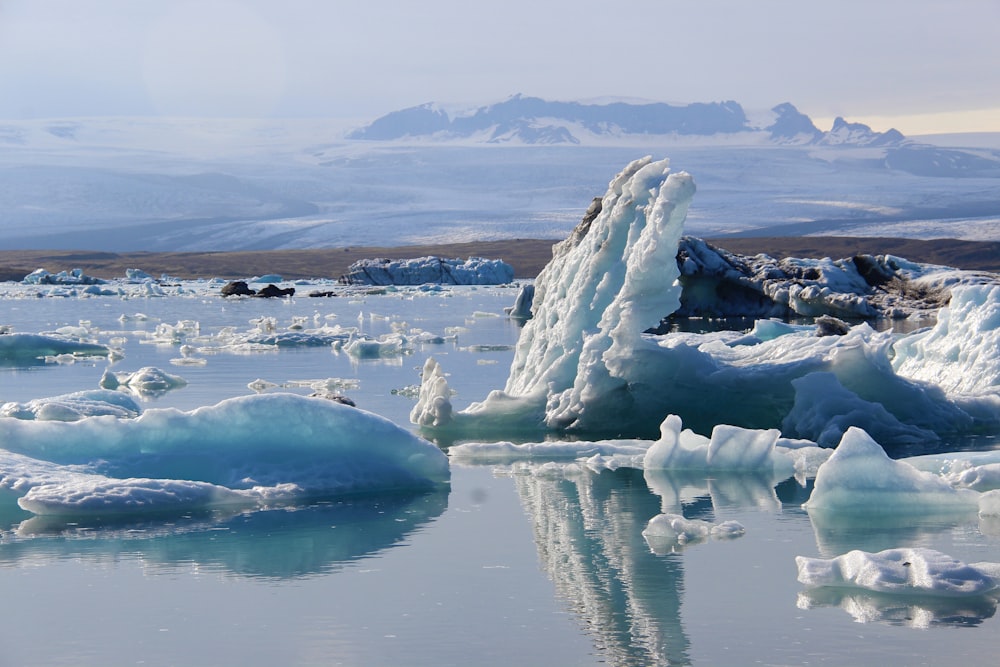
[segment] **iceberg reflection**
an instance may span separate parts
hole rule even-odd
[[[860,623],[874,623],[917,628],[927,628],[935,626],[977,626],[996,613],[997,601],[993,596],[987,595],[972,598],[910,597],[831,588],[819,588],[799,592],[797,606],[804,610],[820,607],[839,607]]]
[[[193,565],[242,577],[277,579],[300,578],[325,574],[349,563],[404,544],[407,537],[442,514],[448,505],[448,490],[441,489],[430,492],[365,495],[302,506],[234,513],[212,512],[185,516],[169,522],[154,519],[144,522],[69,521],[56,517],[36,516],[24,521],[0,543],[0,565],[37,565],[68,557],[104,562],[130,556],[141,560],[147,568],[162,569]]]
[[[641,470],[624,468],[596,473],[585,472],[571,478],[527,474],[516,476],[516,487],[522,503],[531,518],[540,561],[554,583],[610,665],[690,665],[689,641],[680,616],[685,574],[680,555],[658,556],[652,553],[641,533],[649,519],[660,512],[660,499],[648,489]]]

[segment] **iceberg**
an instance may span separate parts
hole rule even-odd
[[[133,391],[140,395],[152,395],[161,394],[167,391],[185,386],[187,382],[182,377],[170,374],[158,368],[152,367],[145,367],[133,372],[114,372],[109,370],[105,371],[99,383],[102,388],[112,390],[117,389]]]
[[[890,459],[881,446],[862,430],[856,427],[850,427],[828,460],[819,467],[812,492],[804,507],[811,513],[847,513],[880,514],[971,513],[978,511],[980,494],[972,490],[955,488],[940,476],[921,470],[906,462]]]
[[[383,258],[359,260],[351,265],[340,281],[348,284],[381,286],[438,284],[459,285],[498,285],[511,283],[515,277],[513,267],[505,262],[477,257],[470,257],[465,260],[429,256],[414,259],[392,260]]]
[[[994,592],[1000,585],[1000,563],[966,564],[937,551],[925,548],[899,548],[873,553],[854,550],[832,559],[796,557],[799,581],[809,587],[826,587],[857,588],[884,594],[947,597],[962,597],[981,596]]]
[[[74,422],[0,419],[0,487],[17,493],[22,508],[42,515],[89,514],[105,515],[202,509],[223,505],[265,506],[270,503],[359,493],[433,489],[450,479],[447,457],[435,446],[376,415],[331,400],[277,393],[234,398],[187,412],[171,408],[151,409],[127,420],[113,415],[84,417]]]
[[[711,539],[729,539],[741,537],[745,534],[745,527],[737,521],[727,521],[716,524],[706,521],[694,519],[687,519],[681,515],[673,514],[661,514],[650,519],[642,534],[653,551],[658,554],[670,553],[678,547],[693,545]]]
[[[95,356],[106,357],[111,354],[110,348],[100,344],[81,341],[70,337],[43,334],[12,333],[0,335],[0,364],[9,365],[32,364],[42,364],[46,357],[55,357],[61,355],[71,355],[75,357]]]
[[[886,446],[922,446],[947,436],[1000,426],[1000,396],[985,379],[984,393],[971,398],[937,382],[934,370],[918,373],[904,360],[917,357],[904,335],[829,319],[829,312],[857,317],[912,312],[945,302],[952,287],[957,298],[947,342],[973,326],[985,331],[1000,332],[1000,319],[990,314],[1000,301],[1000,287],[970,284],[987,280],[936,267],[923,267],[898,258],[858,258],[849,262],[786,260],[781,275],[791,293],[767,297],[776,303],[797,303],[791,312],[820,316],[813,324],[795,325],[769,320],[759,321],[751,332],[658,333],[666,316],[683,310],[685,273],[692,275],[689,263],[712,266],[709,249],[682,239],[683,224],[696,187],[688,173],[671,173],[668,161],[648,157],[632,162],[610,182],[607,192],[568,239],[553,247],[553,258],[535,280],[531,319],[524,324],[505,386],[460,410],[453,407],[446,377],[436,362],[425,365],[420,396],[410,420],[428,430],[457,437],[558,432],[606,438],[655,438],[660,424],[672,413],[697,432],[709,432],[719,423],[760,430],[779,429],[782,435],[834,446],[851,426],[861,426]],[[990,376],[991,363],[1000,368],[1000,348],[987,335],[969,341],[977,350],[955,360],[950,377]],[[882,290],[878,307],[859,306],[877,288]],[[761,285],[780,292],[769,271],[762,267]],[[678,262],[678,249],[683,246],[699,256]],[[904,300],[908,290],[927,298]]]
[[[76,421],[84,418],[106,415],[122,418],[136,418],[142,411],[141,407],[126,394],[107,389],[81,391],[63,395],[32,400],[24,403],[16,402],[8,402],[0,406],[0,416],[24,420],[53,421]]]

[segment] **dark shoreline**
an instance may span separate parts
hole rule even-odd
[[[551,249],[556,240],[515,239],[510,240],[394,247],[359,247],[289,250],[220,252],[137,252],[119,253],[79,250],[0,250],[0,281],[19,281],[36,269],[42,268],[52,273],[79,268],[87,275],[105,279],[122,278],[128,268],[139,269],[157,277],[164,275],[183,279],[212,278],[234,279],[275,273],[286,279],[315,278],[339,278],[352,263],[363,258],[407,259],[431,255],[447,258],[477,256],[504,260],[514,266],[516,278],[533,278],[551,258]],[[898,238],[838,237],[732,237],[721,239],[709,239],[711,243],[732,252],[747,255],[765,253],[774,257],[845,258],[860,254],[892,254],[912,261],[944,265],[962,269],[1000,272],[1000,242],[945,239],[921,240]]]

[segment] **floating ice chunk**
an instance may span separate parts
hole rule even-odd
[[[506,314],[511,318],[525,320],[532,318],[532,314],[531,310],[534,298],[535,291],[535,287],[533,283],[526,283],[521,286],[515,299],[513,306],[504,309]]]
[[[38,459],[41,466],[49,462],[76,466],[75,472],[99,473],[110,478],[134,478],[196,480],[240,491],[284,484],[296,484],[302,496],[319,496],[358,492],[432,488],[449,480],[448,459],[439,448],[376,415],[324,399],[279,393],[235,398],[187,412],[170,408],[148,410],[134,420],[102,416],[86,418],[70,423],[0,419],[0,438],[7,453]],[[69,480],[66,503],[73,505],[78,497],[75,480]],[[97,485],[105,498],[115,498],[114,481]],[[28,488],[16,479],[7,479],[6,486],[27,492]],[[57,504],[49,490],[45,503]]]
[[[745,527],[737,521],[728,521],[716,524],[701,520],[691,520],[677,514],[661,514],[650,519],[642,534],[653,551],[658,554],[669,553],[679,546],[691,545],[711,539],[731,539],[745,535]]]
[[[682,430],[680,417],[670,414],[661,425],[661,436],[646,452],[642,467],[647,470],[702,470],[776,473],[780,477],[813,470],[830,455],[831,451],[817,447],[815,443],[782,439],[778,430],[747,429],[723,424],[714,426],[710,439],[689,430]]]
[[[378,340],[356,338],[347,343],[344,348],[347,354],[358,359],[374,359],[386,357],[394,357],[402,355],[409,349],[405,338],[398,335],[391,335]]]
[[[969,565],[937,551],[925,548],[901,548],[872,553],[854,550],[832,559],[796,557],[799,582],[811,587],[850,587],[886,594],[953,597],[980,596],[994,592],[1000,584],[996,577],[1000,570],[1000,564],[986,563]]]
[[[148,281],[153,281],[155,280],[151,275],[140,269],[132,268],[126,268],[125,273],[125,279],[127,282],[140,283]]]
[[[181,377],[170,374],[158,368],[152,367],[145,367],[133,372],[114,372],[106,370],[99,383],[103,389],[128,389],[140,394],[158,394],[174,389],[186,386],[188,382]]]
[[[169,513],[208,509],[223,505],[254,505],[255,501],[248,494],[234,491],[218,485],[188,480],[139,479],[115,479],[96,476],[90,476],[59,484],[49,484],[32,487],[17,503],[21,508],[37,515],[79,516],[94,515],[117,515],[147,513]]]
[[[450,423],[452,414],[451,391],[443,371],[440,366],[434,359],[429,357],[426,361],[422,370],[422,377],[416,405],[412,409],[410,415],[411,422],[423,426],[435,427]]]
[[[893,366],[900,375],[937,384],[948,392],[970,394],[1000,391],[1000,284],[954,287],[949,305],[939,311],[936,325],[927,331],[913,334],[898,341],[894,346]]]
[[[277,387],[277,384],[260,378],[258,378],[247,384],[248,388],[256,392],[263,392]]]
[[[79,341],[69,337],[38,334],[14,333],[0,335],[0,363],[6,364],[15,363],[23,363],[60,355],[87,356],[108,356],[111,351],[107,346],[99,344]]]
[[[58,396],[32,400],[25,403],[9,402],[0,406],[0,417],[8,417],[24,420],[51,421],[75,421],[89,417],[108,415],[121,418],[136,418],[143,410],[129,395],[105,389],[84,391]]]
[[[884,513],[969,512],[978,509],[978,493],[963,489],[956,489],[940,476],[919,470],[906,462],[891,460],[885,452],[869,435],[859,428],[851,427],[846,432],[831,457],[819,467],[811,496],[804,505],[809,511],[818,510],[824,512]]]

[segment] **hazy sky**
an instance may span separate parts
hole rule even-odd
[[[826,128],[836,114],[883,129],[893,124],[904,132],[1000,130],[1000,1],[996,0],[589,0],[498,0],[490,3],[465,0],[265,0],[0,0],[0,118],[62,117],[88,115],[328,116],[361,120],[429,101],[462,105],[490,104],[517,93],[559,100],[628,97],[678,103],[736,100],[749,110],[790,101]]]

